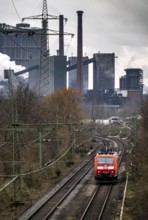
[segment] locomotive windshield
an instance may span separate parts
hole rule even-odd
[[[113,164],[114,162],[114,158],[105,158],[101,157],[103,158],[98,158],[98,164]]]

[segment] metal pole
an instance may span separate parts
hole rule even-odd
[[[82,19],[83,11],[77,11],[78,17],[78,31],[77,42],[78,40],[77,45],[77,80],[78,90],[82,95],[83,91],[83,36],[82,23]]]
[[[63,29],[64,31],[63,22],[64,18],[63,15],[59,15],[59,56],[64,56],[64,34]]]
[[[42,144],[41,135],[41,131],[39,131],[39,167],[42,168]]]
[[[13,147],[12,145],[13,149],[13,175],[15,175],[15,131],[13,131]],[[15,203],[16,199],[16,184],[14,180],[13,185],[13,200]]]

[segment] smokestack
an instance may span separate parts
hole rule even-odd
[[[64,20],[63,15],[59,15],[59,54],[60,56],[64,56],[64,27],[63,22]]]
[[[81,94],[83,91],[83,48],[82,50],[83,46],[83,38],[82,34],[83,36],[82,31],[82,19],[83,11],[77,11],[78,17],[78,26],[77,41],[77,80],[78,92],[79,90]]]

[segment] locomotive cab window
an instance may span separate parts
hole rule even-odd
[[[98,160],[98,164],[113,164],[114,162],[114,158],[99,158]]]

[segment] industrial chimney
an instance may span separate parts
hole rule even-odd
[[[64,29],[63,25],[64,27],[63,22],[64,18],[63,15],[59,15],[59,54],[60,56],[64,56],[64,30],[63,32]]]
[[[77,87],[79,92],[80,90],[80,93],[83,93],[83,48],[82,50],[83,46],[83,42],[82,29],[82,19],[83,11],[77,11],[78,17],[78,25],[77,40]]]

